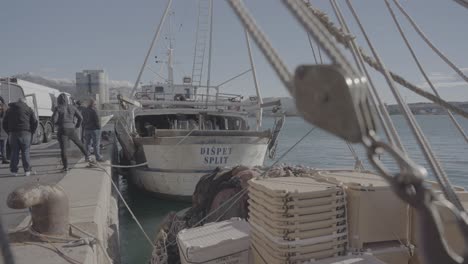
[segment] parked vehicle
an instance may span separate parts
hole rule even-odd
[[[20,98],[26,98],[27,103],[35,112],[40,123],[34,138],[33,139],[33,144],[39,144],[51,141],[54,130],[54,126],[51,120],[53,110],[56,105],[56,99],[61,92],[59,90],[41,85],[15,78],[0,78],[0,94],[4,99],[8,103],[17,101]]]

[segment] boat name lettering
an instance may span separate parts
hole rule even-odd
[[[228,159],[232,152],[232,147],[218,147],[212,146],[214,147],[201,147],[200,150],[200,154],[203,156],[205,165],[206,164],[227,164]]]

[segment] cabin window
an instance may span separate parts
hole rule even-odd
[[[14,84],[9,84],[3,83],[1,84],[0,95],[3,97],[6,102],[6,103],[13,102],[17,102],[19,98],[24,98],[25,95],[24,94],[22,88]]]
[[[164,93],[164,87],[160,86],[156,86],[155,89],[155,93]]]
[[[195,114],[168,114],[166,115],[143,115],[135,117],[135,125],[137,132],[141,137],[145,137],[154,136],[155,131],[158,129],[169,129],[188,130],[199,129],[199,116]]]
[[[246,130],[248,129],[246,123],[246,121],[239,117],[219,116],[215,116],[211,115],[206,117],[205,116],[204,129],[207,130]]]
[[[189,88],[185,88],[185,98],[190,99],[191,97],[191,89]]]

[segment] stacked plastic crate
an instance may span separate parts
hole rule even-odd
[[[412,246],[409,240],[410,232],[410,209],[408,205],[401,201],[393,191],[387,182],[381,177],[373,173],[352,171],[322,171],[313,176],[316,180],[332,184],[336,184],[343,186],[347,199],[347,213],[348,233],[349,237],[347,250],[349,254],[370,254],[384,262],[390,264],[408,264],[411,254],[410,249]]]
[[[347,241],[346,202],[342,188],[334,184],[319,182],[309,177],[281,177],[277,178],[259,179],[249,181],[249,222],[252,228],[251,239],[252,252],[256,261],[274,264],[291,263],[301,263],[305,261],[327,258],[344,254]]]

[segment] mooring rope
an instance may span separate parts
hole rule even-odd
[[[120,191],[118,187],[112,178],[112,176],[101,164],[97,163],[94,164],[99,168],[102,169],[109,178],[114,189],[117,193],[119,197],[124,204],[126,208],[139,228],[145,237],[148,242],[154,249],[155,245],[148,235],[130,207],[124,198]]]

